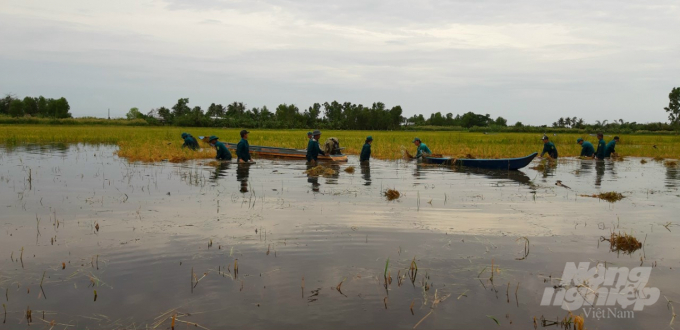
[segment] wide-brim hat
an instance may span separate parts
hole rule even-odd
[[[208,141],[218,140],[220,138],[218,137],[213,135],[209,137]]]
[[[314,136],[319,135],[321,135],[321,131],[319,130],[314,130],[313,133]]]

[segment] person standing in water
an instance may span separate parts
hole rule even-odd
[[[577,144],[581,145],[582,148],[580,156],[583,157],[588,157],[592,158],[595,153],[595,150],[591,142],[585,141],[581,138],[577,138]]]
[[[606,146],[604,156],[606,158],[613,157],[611,156],[616,157],[616,153],[615,149],[616,145],[619,141],[619,137],[617,136],[615,136],[613,140],[609,142]]]
[[[241,139],[239,143],[237,145],[236,151],[238,162],[250,162],[253,160],[252,159],[249,152],[249,145],[248,140],[247,142],[249,132],[246,130],[242,130],[240,133]]]
[[[547,153],[551,158],[556,159],[558,158],[558,154],[557,150],[555,146],[552,142],[550,142],[548,137],[547,136],[543,136],[542,140],[544,144],[544,147],[542,152],[540,156],[538,157],[542,157]]]
[[[370,161],[371,153],[371,145],[373,140],[372,136],[368,136],[366,139],[360,155],[360,162],[366,162],[366,163]]]
[[[216,159],[219,160],[231,160],[232,156],[230,152],[226,146],[222,142],[218,141],[219,138],[213,135],[209,139],[209,144],[215,148],[216,150]]]
[[[325,155],[324,151],[320,149],[319,142],[318,142],[322,133],[318,130],[313,131],[313,138],[309,140],[307,148],[307,152],[306,157],[307,161],[309,162],[313,161],[316,162],[319,154],[324,155]]]
[[[595,154],[595,157],[599,160],[603,160],[605,157],[606,144],[605,143],[602,132],[598,132],[597,135],[598,141],[598,145],[597,150]]]

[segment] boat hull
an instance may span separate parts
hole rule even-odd
[[[288,148],[284,148],[260,146],[251,145],[249,148],[250,153],[254,155],[275,158],[282,158],[306,160],[306,150]],[[317,159],[321,161],[348,162],[348,155],[340,154],[338,155],[319,155]],[[225,146],[229,149],[235,150],[237,145],[232,143],[225,143]]]
[[[527,166],[537,155],[537,153],[533,153],[525,157],[500,159],[455,159],[448,157],[425,157],[425,162],[432,164],[455,165],[476,168],[491,169],[506,170],[517,170]]]

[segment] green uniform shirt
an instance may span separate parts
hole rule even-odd
[[[367,143],[365,143],[362,149],[360,156],[360,160],[361,162],[370,160],[371,152],[371,144]]]
[[[219,160],[231,160],[232,156],[230,152],[226,146],[222,142],[218,141],[215,143],[215,147],[217,151],[216,155],[216,159]]]
[[[606,146],[604,156],[605,158],[610,157],[611,157],[611,154],[615,152],[615,148],[616,142],[615,140],[611,140]]]
[[[245,161],[247,161],[251,160],[251,157],[249,151],[249,144],[247,140],[242,138],[238,144],[237,145],[236,151],[237,159]]]
[[[189,135],[188,137],[184,139],[184,143],[182,146],[182,148],[186,147],[192,149],[192,150],[196,150],[199,149],[199,146],[195,138],[194,137]]]
[[[589,141],[584,141],[582,145],[582,150],[580,156],[591,157],[594,155],[595,151],[594,147],[593,147],[592,143],[588,142]]]
[[[318,141],[311,139],[308,143],[306,157],[308,162],[312,160],[316,161],[317,159],[319,154],[324,155],[325,155],[324,151],[321,150]]]
[[[596,153],[596,157],[599,159],[604,159],[605,155],[605,150],[606,148],[605,141],[602,139],[598,141],[598,145]]]
[[[423,156],[432,154],[432,153],[428,147],[427,146],[427,145],[421,142],[417,149],[416,159],[417,158],[423,157]]]
[[[543,156],[546,152],[551,158],[556,159],[558,158],[558,154],[557,150],[555,146],[552,142],[546,142],[548,143],[544,143],[544,147],[542,152],[540,156],[543,157]]]

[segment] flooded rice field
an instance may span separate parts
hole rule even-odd
[[[680,216],[680,170],[649,159],[631,158],[618,162],[561,159],[556,167],[540,171],[528,168],[515,172],[420,166],[413,162],[373,160],[370,167],[360,165],[353,155],[348,164],[328,165],[338,173],[319,177],[307,176],[304,161],[258,159],[255,165],[201,161],[151,164],[131,163],[114,155],[115,146],[53,145],[0,149],[0,298],[3,304],[1,329],[33,327],[48,329],[121,328],[131,329],[310,328],[465,328],[564,329],[584,324],[587,329],[667,328],[676,326],[674,314],[680,307]],[[634,269],[652,270],[643,286],[659,291],[636,289],[632,298],[621,293],[598,302],[597,274],[565,284],[562,277],[569,262],[605,266],[599,271],[629,269],[628,282],[636,281]],[[641,244],[630,250],[613,247],[614,234],[631,235]],[[620,192],[625,198],[614,203],[589,196],[607,192]],[[389,201],[383,193],[388,189],[398,190],[399,198]],[[584,300],[566,309],[559,295],[570,301]],[[641,310],[632,311],[636,301],[646,302]]]

